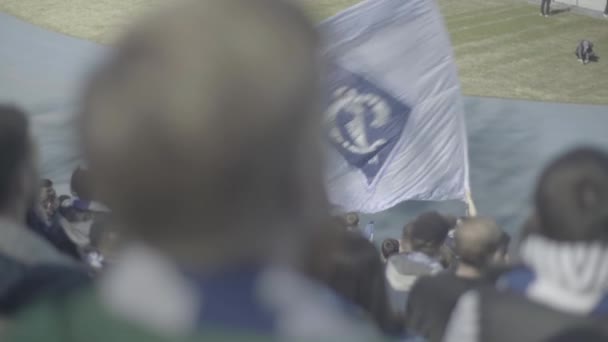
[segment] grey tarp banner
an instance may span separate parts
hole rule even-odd
[[[560,152],[580,143],[598,145],[608,150],[608,106],[575,105],[470,97],[465,97],[464,102],[468,130],[471,186],[480,214],[495,217],[512,232],[519,226],[528,213],[529,199],[536,176],[546,161]],[[35,134],[41,146],[42,173],[56,182],[65,184],[78,161],[77,143],[73,131],[73,118],[83,80],[93,64],[104,56],[106,49],[92,43],[44,30],[0,13],[0,101],[18,104],[31,112]],[[384,212],[364,217],[364,221],[373,218],[376,223],[376,239],[398,235],[406,220],[423,209],[435,208],[454,214],[462,214],[465,206],[459,202],[428,203],[412,202],[399,205]]]

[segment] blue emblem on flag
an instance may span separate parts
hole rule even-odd
[[[350,165],[359,169],[365,174],[368,184],[372,183],[398,142],[401,136],[411,112],[410,107],[362,76],[347,70],[333,63],[328,79],[329,103],[326,113],[329,129],[329,136],[332,143]]]

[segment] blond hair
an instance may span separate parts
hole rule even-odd
[[[228,250],[241,256],[265,254],[273,244],[317,224],[328,212],[323,186],[320,129],[321,118],[317,100],[319,69],[317,57],[318,38],[313,26],[301,11],[285,1],[269,0],[197,0],[168,9],[136,26],[119,45],[114,57],[94,76],[84,102],[82,121],[85,145],[96,194],[105,201],[133,235],[174,255],[194,259],[227,258]]]

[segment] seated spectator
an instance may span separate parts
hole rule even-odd
[[[470,290],[490,280],[484,278],[485,272],[488,268],[505,264],[508,248],[508,240],[505,234],[492,219],[481,218],[470,218],[463,220],[454,233],[455,251],[459,261],[455,272],[445,272],[432,276],[426,276],[419,279],[413,287],[408,298],[406,313],[406,325],[408,329],[421,335],[431,341],[441,341],[446,326],[453,310],[460,296]]]
[[[534,202],[537,219],[536,226],[522,244],[520,253],[523,266],[514,268],[499,279],[498,288],[488,287],[465,294],[459,301],[446,331],[446,341],[545,341],[561,332],[566,327],[593,325],[597,323],[605,334],[608,327],[603,323],[608,317],[608,297],[606,292],[608,287],[608,173],[608,155],[597,150],[583,148],[567,153],[548,165],[541,175],[536,190]]]
[[[56,212],[58,205],[58,201],[56,193],[53,187],[53,182],[48,179],[42,179],[41,183],[40,192],[40,203],[44,213],[45,213],[48,220],[50,221],[50,218],[53,217]]]
[[[59,221],[63,229],[71,241],[80,248],[87,247],[90,243],[91,228],[96,216],[96,212],[90,209],[87,203],[77,199],[75,200],[65,200],[63,201],[59,211],[60,215]]]
[[[49,179],[43,179],[40,188],[39,201],[36,201],[32,208],[29,209],[26,216],[26,223],[28,227],[48,241],[59,251],[75,260],[79,260],[80,258],[78,247],[70,238],[64,229],[61,217],[61,203],[66,200],[64,196],[56,197],[56,193],[52,186],[53,184]]]
[[[38,194],[34,155],[34,145],[30,138],[29,125],[27,118],[23,112],[13,107],[0,106],[0,319],[11,316],[32,300],[45,296],[54,296],[72,290],[86,282],[86,276],[76,268],[73,262],[54,248],[45,240],[27,228],[25,220],[28,205]]]
[[[325,234],[325,241],[320,241],[313,250],[314,255],[310,273],[315,278],[326,284],[344,299],[353,304],[360,310],[363,315],[372,319],[378,327],[388,335],[399,336],[404,333],[403,322],[394,315],[388,302],[384,269],[376,248],[364,237],[355,232],[345,232],[331,238]],[[327,239],[333,240],[328,243]]]
[[[390,257],[399,253],[399,251],[400,245],[398,240],[391,238],[386,238],[382,243],[381,250],[382,256],[382,260],[385,264],[386,263]]]
[[[330,340],[367,341],[378,340],[376,328],[340,305],[333,292],[297,273],[295,265],[309,245],[312,227],[319,227],[329,215],[322,168],[321,123],[318,98],[320,80],[319,39],[313,24],[291,1],[269,0],[199,0],[178,3],[140,24],[128,34],[93,78],[84,98],[80,119],[84,154],[89,165],[92,193],[111,208],[113,219],[132,242],[123,249],[121,258],[101,277],[95,290],[61,301],[44,302],[23,315],[9,334],[7,341],[39,342],[104,341],[267,341]]]
[[[390,258],[387,263],[386,275],[390,288],[390,301],[394,311],[398,313],[404,313],[408,294],[412,286],[420,276],[438,273],[443,270],[440,260],[442,246],[451,227],[449,222],[437,212],[429,212],[421,215],[412,222],[404,227],[401,242],[401,253]]]

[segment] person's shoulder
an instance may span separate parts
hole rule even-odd
[[[53,247],[51,243],[34,231],[19,224],[0,218],[1,233],[0,244],[0,251],[6,255],[13,258],[21,263],[31,265],[41,263],[48,263],[68,265],[76,264],[68,257],[64,255]]]
[[[445,287],[446,285],[461,281],[461,279],[451,272],[446,271],[435,274],[420,276],[413,288],[430,288]]]
[[[421,276],[434,273],[438,267],[435,262],[427,257],[423,256],[419,253],[402,253],[392,256],[388,261],[387,266],[395,269],[399,273]]]
[[[4,287],[0,295],[0,314],[11,315],[25,307],[30,303],[44,298],[51,297],[57,299],[65,297],[77,290],[82,289],[89,285],[91,281],[90,277],[82,269],[57,265],[36,265],[34,266],[23,266],[19,268],[19,272],[12,277],[12,282]]]

